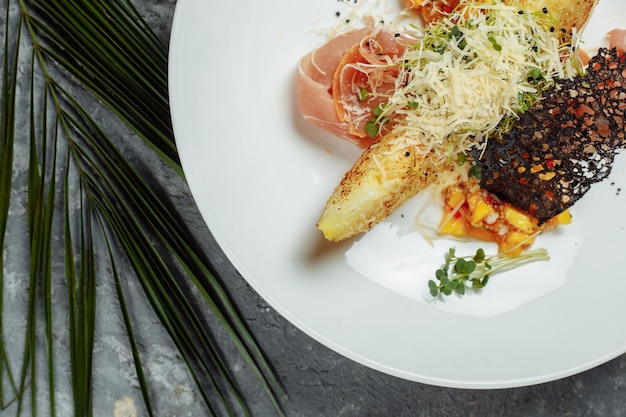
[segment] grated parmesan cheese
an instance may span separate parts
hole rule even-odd
[[[458,154],[467,154],[470,149],[484,146],[489,137],[506,117],[512,118],[541,96],[541,91],[553,83],[553,79],[572,76],[576,65],[564,64],[562,47],[550,31],[550,17],[543,13],[530,13],[502,3],[462,3],[450,16],[419,31],[419,41],[407,48],[400,64],[401,68],[394,93],[388,99],[376,121],[381,125],[393,115],[401,120],[394,126],[398,140],[406,142],[407,146],[414,146],[425,154],[430,153],[440,162],[456,160]]]

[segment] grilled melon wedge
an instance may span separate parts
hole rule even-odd
[[[433,182],[443,167],[435,167],[428,155],[420,157],[415,146],[407,144],[400,136],[389,134],[378,142],[366,149],[349,171],[345,175],[329,199],[317,225],[327,240],[339,241],[368,230],[389,215],[406,201]]]
[[[583,30],[599,0],[511,0],[506,2],[512,4],[518,4],[524,9],[533,12],[541,11],[548,14],[555,19],[555,26],[554,36],[561,41],[569,41],[573,30],[580,34]]]

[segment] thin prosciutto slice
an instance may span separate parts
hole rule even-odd
[[[610,37],[609,38],[609,48],[616,48],[624,53],[626,50],[626,29],[614,29],[609,32]]]
[[[388,95],[393,93],[398,72],[398,57],[402,55],[404,47],[399,39],[390,32],[368,28],[364,28],[345,33],[335,37],[300,60],[297,78],[297,90],[298,104],[302,115],[306,120],[332,134],[349,140],[364,148],[375,141],[384,133],[384,129],[372,138],[366,131],[365,126],[374,116],[373,109],[385,102]],[[393,123],[387,123],[389,128]]]

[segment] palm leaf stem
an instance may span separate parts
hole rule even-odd
[[[47,178],[48,185],[47,190],[47,196],[38,196],[46,199],[44,204],[40,228],[32,244],[34,251],[30,256],[37,256],[35,273],[40,277],[42,291],[45,334],[45,344],[47,349],[48,381],[50,412],[51,417],[56,416],[55,398],[54,361],[52,314],[52,253],[51,249],[53,220],[55,211],[56,185],[56,151],[58,147],[52,144],[53,155],[51,155],[52,163],[50,174]],[[47,112],[42,111],[42,126],[46,121]],[[58,129],[54,131],[54,142],[58,143]],[[43,149],[43,153],[47,153],[47,147]],[[47,173],[42,170],[43,175]]]
[[[5,238],[7,230],[8,216],[11,200],[11,193],[13,177],[13,167],[15,132],[15,102],[19,56],[19,46],[21,38],[21,18],[18,22],[16,41],[14,42],[15,50],[12,54],[9,40],[11,36],[9,30],[11,20],[8,6],[6,8],[5,20],[7,29],[5,32],[3,62],[2,91],[2,110],[0,115],[1,143],[0,150],[1,154],[0,159],[0,265],[4,265],[4,258]],[[0,407],[3,408],[13,401],[18,394],[17,388],[7,355],[6,346],[4,339],[4,295],[5,281],[4,268],[0,268]],[[13,400],[6,402],[5,395],[4,376],[6,372],[11,387]]]
[[[200,351],[208,349],[205,345],[197,346],[198,342],[192,335],[189,325],[190,317],[188,311],[176,310],[175,306],[179,306],[180,299],[173,302],[171,288],[160,286],[158,282],[164,280],[159,274],[162,266],[154,266],[153,262],[159,258],[150,253],[152,249],[150,242],[144,242],[139,246],[137,236],[133,234],[134,230],[129,231],[128,225],[115,209],[113,210],[109,207],[99,207],[99,211],[105,220],[108,226],[114,233],[127,254],[132,265],[153,308],[170,335],[174,344],[178,347],[192,377],[199,386],[203,386],[194,365],[199,364],[209,378],[214,391],[218,394],[225,408],[229,415],[234,415],[234,411],[230,407],[226,394],[220,386],[216,375],[212,371],[214,367],[208,363]],[[202,388],[200,392],[207,406],[213,415],[218,415],[218,412],[206,391]],[[96,204],[100,205],[102,201],[99,197]],[[240,394],[235,394],[237,398],[241,399]],[[235,391],[237,387],[231,387]]]
[[[76,290],[76,297],[70,307],[75,310],[74,316],[76,320],[74,327],[76,330],[74,334],[70,334],[70,348],[74,350],[77,357],[77,364],[84,364],[84,366],[77,366],[73,380],[75,387],[75,416],[89,416],[93,415],[92,402],[93,398],[92,381],[92,362],[95,333],[96,299],[96,277],[93,242],[91,233],[92,227],[92,215],[89,204],[82,206],[82,212],[80,218],[80,246],[81,250],[80,265]]]
[[[74,340],[74,336],[77,332],[78,313],[74,307],[77,298],[76,289],[76,282],[77,270],[75,264],[75,256],[71,225],[69,213],[71,213],[70,208],[70,194],[65,192],[64,201],[64,214],[63,218],[64,232],[65,274],[66,288],[68,300],[68,323],[70,340]],[[74,348],[75,344],[71,344],[69,352],[71,373],[73,380],[76,381],[80,365],[76,349]],[[77,384],[72,384],[72,393],[75,404],[80,396],[79,390],[82,388]],[[69,174],[70,170],[66,168],[64,179],[64,189],[69,191],[70,185]],[[66,155],[65,167],[69,167],[70,162],[69,151]]]
[[[42,230],[40,226],[42,221],[44,184],[37,154],[37,134],[35,128],[35,110],[31,104],[30,109],[29,138],[30,142],[29,153],[27,210],[28,214],[28,231],[30,251],[29,261],[30,275],[29,284],[28,309],[21,377],[21,392],[26,391],[26,386],[30,380],[31,403],[31,409],[36,415],[37,405],[37,371],[36,356],[37,336],[36,330],[38,298],[37,294],[39,286],[39,272],[38,263],[40,259],[39,253],[41,246],[37,244]],[[30,62],[31,66],[30,75],[30,103],[34,103],[34,84],[35,52],[32,50]],[[18,412],[21,408],[23,396],[18,399]],[[46,139],[44,135],[42,145],[44,148]],[[44,97],[48,96],[44,92]],[[44,108],[46,103],[44,98]]]
[[[147,412],[150,417],[154,417],[147,380],[143,371],[142,361],[134,331],[131,318],[128,309],[120,277],[116,265],[115,259],[110,242],[105,233],[104,237],[111,262],[111,266],[115,285],[116,292],[119,303],[125,327],[127,332],[139,385]],[[106,230],[106,226],[101,216],[99,216],[100,226],[102,230]]]
[[[78,231],[79,235],[80,263],[78,270],[75,265],[75,253],[72,235],[70,203],[69,193],[65,192],[64,205],[64,241],[66,273],[66,284],[68,299],[68,319],[70,339],[70,364],[73,383],[72,385],[76,416],[87,416],[92,414],[92,362],[95,333],[96,303],[96,277],[93,241],[91,235],[91,212],[83,203],[82,190],[79,200],[80,208]],[[65,190],[70,190],[69,174],[70,170],[70,151],[66,155],[64,184]]]

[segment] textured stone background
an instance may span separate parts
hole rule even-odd
[[[621,357],[587,372],[563,380],[525,388],[501,390],[463,390],[435,387],[406,381],[369,369],[339,355],[316,342],[287,322],[267,305],[245,282],[230,265],[209,235],[198,214],[190,209],[189,219],[205,237],[206,242],[251,328],[279,375],[290,398],[287,408],[287,414],[294,417],[315,416],[341,416],[346,417],[369,416],[486,416],[501,417],[596,416],[626,416],[626,357]],[[151,2],[162,6],[153,9],[148,18],[166,39],[175,3]],[[259,416],[273,415],[260,396],[258,404],[253,402],[253,408]],[[178,191],[183,203],[190,197],[182,188]]]
[[[142,147],[128,144],[123,146],[124,151],[140,169],[151,174],[164,199],[171,201],[178,207],[214,261],[216,266],[252,331],[280,378],[289,397],[285,409],[287,416],[300,417],[310,416],[349,417],[374,416],[499,416],[515,417],[590,416],[605,417],[626,415],[626,357],[621,357],[587,372],[559,381],[525,388],[501,390],[464,390],[440,388],[406,381],[364,367],[329,350],[304,334],[281,317],[260,298],[237,273],[222,253],[204,224],[185,185]],[[125,285],[136,294],[133,313],[141,318],[140,339],[147,353],[145,360],[158,416],[208,416],[179,357],[141,296],[139,286],[129,279]],[[145,415],[138,390],[130,352],[116,307],[102,301],[99,308],[99,328],[96,345],[96,369],[94,396],[97,416],[132,416],[122,412],[131,402],[137,409],[137,415]],[[225,344],[231,367],[237,374],[255,416],[274,416],[273,409],[235,353]],[[146,19],[167,44],[176,1],[172,0],[140,0],[135,2]],[[126,144],[129,132],[94,102],[92,113]],[[113,300],[115,290],[104,281],[99,287],[101,300]],[[59,397],[59,416],[69,415],[70,394]],[[8,294],[9,301],[20,302],[19,280],[15,278],[15,289]],[[68,388],[60,377],[59,389]],[[619,318],[607,318],[621,325]],[[45,404],[39,415],[46,415]]]

